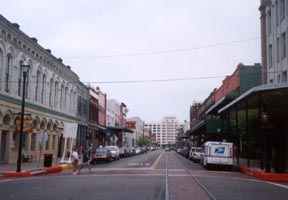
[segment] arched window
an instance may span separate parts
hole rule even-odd
[[[52,107],[53,106],[52,101],[53,90],[54,82],[52,77],[50,81],[49,97],[49,106]]]
[[[43,74],[42,83],[41,98],[41,103],[44,104],[44,100],[45,90],[46,80],[46,76],[47,75]]]
[[[22,75],[23,77],[22,70],[22,66],[23,62],[22,59],[19,63],[19,69],[18,84],[18,95],[20,98],[21,95],[21,93],[22,89],[21,91],[22,87]]]
[[[54,107],[57,108],[58,100],[58,83],[56,80],[55,85],[55,93],[54,91],[55,96],[54,103]]]
[[[41,72],[38,70],[37,69],[36,81],[35,96],[35,100],[37,103],[38,99],[38,94],[39,88],[40,78]]]
[[[7,61],[5,71],[5,91],[8,92],[9,92],[9,84],[10,74],[10,70],[12,67],[12,56],[13,55],[9,54],[7,56]]]
[[[2,86],[2,83],[3,77],[2,77],[4,73],[3,72],[4,68],[3,63],[4,58],[3,57],[3,52],[1,48],[0,49],[0,83]],[[0,91],[2,88],[0,85]]]
[[[64,98],[64,86],[62,83],[61,87],[60,100],[60,110],[63,110]]]
[[[30,76],[30,72],[31,68],[29,68],[26,75],[25,90],[25,98],[28,99],[28,95],[29,91],[28,92],[29,86],[30,77],[29,79]]]
[[[64,95],[63,110],[66,111],[67,111],[67,107],[70,105],[67,105],[71,102],[68,102],[68,86],[67,88],[66,86]]]

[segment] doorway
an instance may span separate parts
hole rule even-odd
[[[3,131],[1,137],[0,153],[0,163],[7,163],[7,145],[8,133],[7,131]]]

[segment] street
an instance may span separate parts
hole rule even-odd
[[[160,150],[118,160],[108,164],[104,163],[96,164],[92,165],[94,171],[91,175],[85,167],[79,175],[72,175],[71,170],[56,174],[16,179],[0,178],[0,199],[13,200],[23,199],[36,200],[40,199],[69,200],[75,199],[80,200],[89,199],[114,200],[118,199],[133,200],[183,200],[194,199],[198,200],[213,199],[231,199],[235,200],[246,199],[260,200],[264,199],[287,199],[288,193],[288,186],[284,184],[271,183],[259,180],[251,176],[237,172],[207,170],[198,163],[194,163],[173,151],[166,152]]]

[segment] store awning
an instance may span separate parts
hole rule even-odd
[[[206,124],[205,121],[206,120],[203,120],[199,122],[199,123],[192,127],[190,131],[191,135],[193,135],[195,133],[197,133],[195,132]]]
[[[114,131],[112,130],[116,131],[120,131],[124,132],[133,133],[134,131],[130,129],[126,128],[128,127],[120,126],[106,126],[106,130],[109,130],[107,131],[111,130]]]
[[[262,93],[268,91],[274,91],[286,89],[287,91],[288,87],[288,84],[286,83],[278,83],[276,84],[271,84],[263,85],[252,88],[234,100],[222,108],[218,111],[219,114],[231,107],[242,101],[246,98],[254,94],[258,93]]]
[[[218,110],[222,107],[226,105],[236,98],[237,98],[238,94],[237,90],[235,90],[231,92],[222,97],[222,98],[208,109],[205,113],[206,115],[213,114],[218,114]]]

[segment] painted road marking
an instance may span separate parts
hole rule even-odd
[[[151,169],[155,169],[159,162],[161,157],[162,157],[163,152],[161,152],[161,153],[154,162],[151,167]]]

